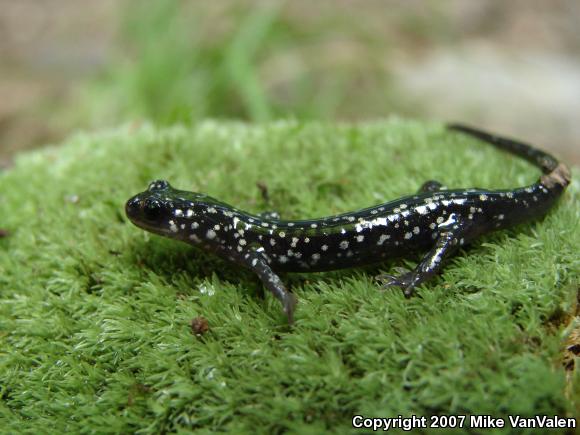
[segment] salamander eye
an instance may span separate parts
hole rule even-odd
[[[169,183],[167,181],[163,180],[155,180],[150,183],[148,188],[148,192],[165,190],[170,187]]]
[[[143,212],[146,218],[153,221],[157,220],[161,215],[162,210],[162,206],[161,202],[155,199],[149,199],[144,202],[143,207]]]

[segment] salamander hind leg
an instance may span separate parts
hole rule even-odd
[[[282,304],[284,312],[288,319],[289,324],[293,324],[293,315],[297,301],[295,296],[287,290],[279,276],[271,269],[263,255],[256,251],[249,256],[247,265],[260,279],[264,285]]]
[[[444,188],[443,184],[437,181],[433,180],[428,180],[422,184],[418,191],[418,193],[420,193],[435,192],[443,189]]]
[[[467,230],[459,224],[457,228],[441,232],[433,247],[412,271],[405,271],[397,276],[386,274],[377,276],[376,279],[383,283],[381,289],[385,289],[393,287],[398,287],[402,289],[405,296],[410,297],[414,294],[415,288],[424,282],[430,279],[441,269],[443,260],[455,251],[463,243]]]

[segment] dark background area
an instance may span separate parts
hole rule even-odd
[[[18,151],[58,142],[76,129],[94,129],[147,120],[162,124],[189,122],[208,117],[262,122],[278,118],[360,120],[383,118],[393,115],[465,122],[540,144],[574,165],[580,163],[580,31],[580,2],[573,0],[531,0],[466,2],[457,0],[429,1],[267,1],[147,1],[0,0],[0,161],[5,167]]]

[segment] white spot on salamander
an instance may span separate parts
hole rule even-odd
[[[339,245],[341,249],[342,249],[344,250],[348,248],[349,244],[349,242],[345,240],[341,241]]]
[[[383,245],[384,242],[390,238],[390,235],[382,234],[384,235],[381,235],[377,243],[377,245]]]
[[[216,236],[216,232],[213,230],[211,229],[207,231],[206,235],[207,239],[214,239]]]
[[[416,207],[416,210],[419,214],[424,215],[428,213],[428,210],[426,206],[420,206]]]

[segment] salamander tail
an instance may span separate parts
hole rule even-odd
[[[530,145],[511,139],[503,137],[477,129],[459,124],[448,124],[447,129],[463,133],[477,138],[493,145],[498,148],[525,159],[529,162],[540,168],[544,174],[539,181],[547,187],[552,188],[558,187],[564,188],[570,183],[571,177],[570,171],[566,165],[560,162],[553,156]]]

